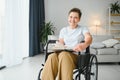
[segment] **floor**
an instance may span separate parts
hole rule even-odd
[[[44,55],[42,54],[38,55],[33,57],[25,58],[22,64],[7,68],[0,70],[0,80],[37,80],[38,73],[41,67],[41,63],[44,63]],[[120,65],[114,64],[99,64],[98,69],[99,70],[98,75],[98,80],[120,80]]]

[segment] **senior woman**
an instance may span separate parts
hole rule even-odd
[[[92,38],[90,33],[88,29],[87,28],[87,27],[77,24],[80,22],[81,16],[82,14],[80,9],[78,8],[74,8],[70,10],[68,14],[68,21],[69,25],[67,27],[63,27],[60,32],[59,37],[59,43],[65,45],[66,47],[70,47],[72,48],[74,52],[64,51],[62,51],[58,53],[53,53],[49,55],[42,72],[42,76],[41,79],[44,80],[55,80],[58,75],[58,80],[73,80],[73,70],[76,68],[77,64],[78,55],[77,52],[85,50],[91,43],[92,42]],[[84,43],[81,43],[81,41],[84,41]]]

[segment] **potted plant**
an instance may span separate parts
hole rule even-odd
[[[111,3],[110,6],[112,15],[113,14],[119,14],[120,12],[120,6],[117,0],[115,3]]]
[[[53,27],[54,26],[53,23],[50,21],[49,22],[43,24],[42,28],[41,28],[41,31],[39,32],[39,36],[40,36],[40,44],[42,44],[42,49],[45,45],[47,43],[48,40],[48,35],[54,35],[55,34],[55,27]],[[41,45],[40,46],[41,46]]]

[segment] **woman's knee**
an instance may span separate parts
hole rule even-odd
[[[49,59],[53,59],[57,58],[57,54],[55,53],[53,53],[49,55],[48,58]]]
[[[72,62],[76,64],[78,57],[77,55],[70,52],[69,52],[64,51],[60,53],[58,57],[60,59],[58,60],[63,60]]]
[[[59,54],[59,58],[64,58],[70,56],[70,52],[64,51],[63,51]]]

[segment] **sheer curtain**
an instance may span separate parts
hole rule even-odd
[[[8,66],[7,67],[22,63],[23,57],[27,57],[29,54],[29,31],[28,27],[29,23],[29,0],[5,0],[5,18],[4,22],[5,26],[4,25],[4,30],[3,37],[4,35],[3,42],[3,61],[4,65]]]
[[[5,11],[5,0],[0,0],[0,67],[4,66],[3,65],[2,63],[3,55],[2,51],[3,43],[3,23]]]

